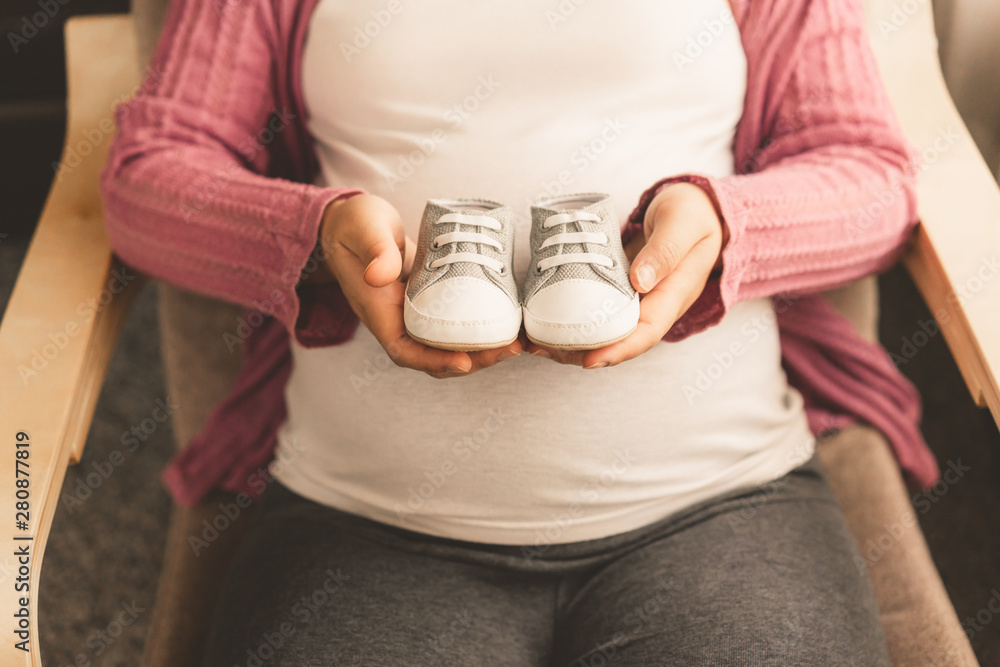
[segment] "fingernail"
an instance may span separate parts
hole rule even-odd
[[[448,370],[451,372],[460,373],[467,373],[470,369],[462,366],[456,363],[454,363],[448,366]]]
[[[637,277],[640,287],[645,291],[651,290],[656,277],[655,271],[648,264],[644,264],[637,269]]]
[[[502,361],[506,359],[513,358],[518,356],[522,353],[519,351],[512,350],[508,348],[503,351],[499,356],[497,360],[498,362]]]
[[[378,261],[378,260],[377,256],[375,259],[371,260],[371,261],[366,267],[365,272],[364,270],[364,275],[366,275],[368,270]]]
[[[588,370],[591,369],[595,369],[607,367],[609,364],[605,360],[601,362],[596,362],[588,366],[583,367]]]
[[[546,359],[551,358],[551,354],[542,348],[531,353],[532,355],[537,357]]]

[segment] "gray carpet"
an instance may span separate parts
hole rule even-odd
[[[989,610],[988,603],[996,610],[997,602],[990,602],[994,595],[1000,602],[1000,435],[989,411],[976,408],[940,334],[934,337],[900,368],[914,381],[921,393],[924,405],[923,432],[943,469],[951,462],[971,468],[953,485],[940,485],[915,499],[914,504],[938,569],[979,659],[983,666],[1000,666],[1000,617]],[[896,268],[880,280],[882,300],[881,339],[887,350],[906,358],[902,352],[914,353],[903,341],[920,342],[921,323],[932,319],[904,270]]]
[[[159,482],[158,473],[175,449],[169,423],[163,424],[132,452],[122,442],[122,436],[151,416],[157,400],[165,400],[154,292],[148,287],[131,313],[100,399],[83,461],[68,473],[62,492],[67,499],[98,468],[104,468],[116,449],[124,460],[99,484],[81,504],[61,502],[45,557],[40,596],[40,637],[45,665],[137,665],[151,614],[170,501]],[[988,412],[975,409],[940,336],[934,336],[902,369],[916,381],[925,399],[925,432],[942,464],[951,461],[972,467],[957,483],[917,501],[918,512],[933,553],[960,617],[967,620],[974,647],[983,665],[1000,665],[1000,624],[986,608],[995,589],[1000,591],[1000,465],[1000,436]],[[899,268],[882,279],[882,338],[889,351],[901,351],[904,337],[911,338],[928,315],[905,274]],[[0,243],[0,308],[5,306],[26,243],[9,240]],[[130,620],[129,626],[118,626],[118,619]]]
[[[138,665],[153,606],[169,511],[169,498],[157,477],[175,448],[170,423],[157,424],[151,419],[157,400],[166,399],[159,353],[159,337],[155,302],[156,290],[147,286],[132,310],[102,391],[82,461],[68,470],[45,555],[39,597],[39,634],[45,667],[79,665],[134,667]],[[6,240],[0,244],[0,309],[5,308],[16,273],[26,248],[26,242]],[[140,442],[130,431],[134,425],[146,440]]]

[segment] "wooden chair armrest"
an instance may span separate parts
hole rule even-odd
[[[114,260],[105,231],[98,181],[113,126],[113,103],[130,93],[138,79],[130,17],[77,17],[66,23],[69,101],[67,136],[60,169],[48,197],[0,327],[0,479],[3,513],[9,523],[0,529],[0,590],[0,613],[25,634],[11,638],[9,629],[0,645],[0,665],[40,664],[37,624],[37,594],[43,553],[67,466],[79,461],[103,380],[129,306],[144,280]],[[16,492],[28,491],[27,517],[15,517]],[[18,628],[22,597],[28,602],[29,618]],[[30,555],[24,563],[15,554],[26,547]],[[29,481],[26,489],[14,486],[17,479]],[[28,652],[15,647],[24,638]],[[16,584],[27,584],[26,588],[15,593]],[[26,519],[23,529],[15,522]]]
[[[938,324],[974,399],[979,407],[988,407],[1000,422],[1000,395],[996,374],[1000,366],[1000,188],[975,145],[948,92],[941,70],[930,3],[925,3],[912,14],[902,13],[892,0],[875,0],[872,42],[878,56],[884,79],[906,133],[922,154],[919,192],[921,225],[904,262]],[[914,321],[914,335],[903,352],[913,354],[926,332]]]

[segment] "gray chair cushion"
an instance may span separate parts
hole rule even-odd
[[[828,470],[830,482],[855,540],[862,561],[857,564],[867,570],[875,591],[881,619],[894,665],[978,665],[975,656],[933,562],[901,475],[888,443],[880,433],[867,426],[851,426],[820,446],[819,453]]]
[[[178,405],[174,414],[174,432],[179,446],[183,447],[201,430],[211,411],[228,393],[242,365],[241,347],[231,351],[224,343],[224,334],[234,332],[243,309],[236,305],[215,300],[167,284],[159,284],[159,310],[163,360],[168,393]]]

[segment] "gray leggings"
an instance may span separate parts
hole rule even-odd
[[[491,545],[438,538],[386,525],[316,504],[275,483],[264,498],[260,519],[248,536],[226,584],[204,664],[208,667],[380,665],[534,666],[673,665],[860,665],[871,667],[890,664],[873,594],[819,460],[815,458],[772,484],[724,495],[644,528],[606,538],[541,548]]]

